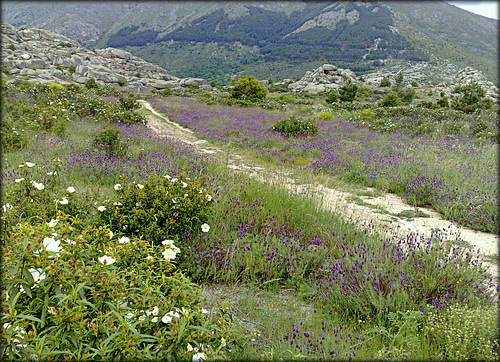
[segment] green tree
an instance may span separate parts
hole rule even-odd
[[[397,93],[397,95],[401,100],[403,103],[407,104],[411,103],[414,98],[416,93],[414,89],[412,88],[401,88]]]
[[[85,84],[85,87],[89,89],[93,88],[97,88],[98,86],[94,78],[90,78],[90,80],[89,78]]]
[[[348,83],[340,88],[339,91],[339,97],[341,101],[346,102],[351,102],[355,99],[358,89],[357,85],[352,83]]]
[[[387,78],[389,77],[385,77],[381,80],[380,85],[380,87],[390,87],[391,85],[391,83],[389,79]]]
[[[395,78],[396,85],[397,85],[401,86],[403,83],[404,77],[402,73],[402,71],[400,71]]]
[[[232,98],[241,99],[260,100],[264,100],[267,95],[267,91],[263,84],[256,79],[255,77],[251,76],[244,76],[238,80],[236,84],[232,90],[230,94]]]
[[[339,94],[334,90],[332,88],[327,95],[326,100],[325,98],[326,103],[332,104],[337,102],[339,98]]]
[[[454,89],[453,93],[459,94],[460,95],[452,99],[452,108],[462,111],[465,113],[472,113],[479,109],[488,109],[493,105],[493,101],[489,98],[485,98],[486,92],[480,85],[475,82],[472,82],[463,86],[459,86]]]
[[[386,107],[393,107],[397,106],[400,102],[401,101],[397,94],[393,92],[389,92],[388,94],[380,104],[381,106]]]

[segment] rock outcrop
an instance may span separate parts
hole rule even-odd
[[[493,83],[488,80],[482,72],[471,67],[467,67],[460,70],[456,75],[453,81],[448,83],[442,83],[436,86],[436,89],[440,92],[444,92],[447,97],[451,96],[455,88],[459,86],[463,86],[475,82],[484,89],[487,97],[491,97],[493,100],[498,101],[499,97],[498,89]]]
[[[196,78],[186,78],[182,79],[168,74],[166,70],[150,63],[123,50],[112,48],[89,50],[83,47],[77,42],[59,34],[40,29],[18,29],[8,24],[1,24],[2,40],[2,66],[5,70],[2,75],[9,82],[17,80],[27,80],[32,83],[56,83],[64,85],[71,83],[85,84],[89,78],[94,78],[98,84],[111,84],[123,86],[123,90],[132,92],[145,91],[152,89],[164,89],[168,84],[172,89],[176,88],[195,85],[207,90],[211,88],[207,80]]]
[[[304,76],[299,81],[289,84],[288,88],[294,92],[298,92],[301,91],[315,94],[332,90],[332,89],[337,90],[346,83],[350,81],[353,82],[357,82],[355,73],[349,69],[342,69],[330,64],[325,64],[312,71],[307,71]]]

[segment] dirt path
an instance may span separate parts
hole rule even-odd
[[[238,172],[243,172],[252,177],[264,182],[274,182],[284,186],[296,193],[308,193],[314,195],[324,208],[334,211],[342,215],[348,220],[358,224],[374,224],[378,231],[383,233],[403,235],[407,233],[414,232],[428,236],[437,231],[447,239],[452,241],[460,239],[462,244],[480,250],[484,260],[493,275],[498,279],[498,264],[490,258],[498,259],[498,236],[494,234],[481,232],[472,230],[443,219],[440,214],[431,209],[422,207],[418,208],[417,213],[415,208],[396,195],[387,193],[374,197],[369,195],[373,190],[368,189],[360,195],[319,185],[307,184],[297,184],[295,179],[288,177],[286,170],[264,168],[245,157],[221,149],[204,140],[199,140],[192,131],[172,122],[154,110],[148,101],[139,100],[142,106],[154,114],[147,116],[148,121],[147,126],[162,136],[172,138],[194,146],[201,152],[211,154],[215,157],[225,161],[228,167]]]

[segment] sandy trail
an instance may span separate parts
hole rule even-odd
[[[209,154],[224,160],[228,167],[238,172],[243,172],[252,177],[264,182],[275,182],[286,187],[294,193],[306,193],[314,195],[324,208],[338,213],[350,221],[360,225],[374,225],[379,233],[403,235],[407,233],[414,232],[428,236],[437,231],[447,239],[453,241],[459,239],[462,243],[476,250],[479,248],[485,264],[498,282],[498,265],[490,260],[491,256],[498,258],[498,236],[494,234],[476,231],[443,219],[440,214],[431,209],[423,207],[417,208],[427,217],[420,217],[412,214],[410,218],[397,215],[411,213],[415,208],[396,195],[387,193],[377,197],[356,195],[352,193],[314,184],[297,184],[294,179],[287,177],[286,172],[272,170],[262,167],[242,156],[222,150],[205,140],[199,140],[191,130],[185,128],[163,116],[154,110],[149,102],[139,100],[140,104],[155,115],[147,115],[148,122],[147,126],[161,136],[172,138],[194,146],[201,152]],[[353,202],[353,197],[357,197],[358,203]]]

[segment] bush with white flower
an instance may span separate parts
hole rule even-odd
[[[18,165],[18,170],[21,177],[16,178],[12,184],[4,188],[3,202],[12,206],[11,211],[8,216],[13,220],[20,222],[30,219],[34,217],[46,221],[53,219],[58,211],[62,211],[67,214],[85,216],[89,217],[97,211],[88,205],[93,204],[98,196],[97,191],[89,188],[79,191],[73,186],[64,184],[64,181],[59,177],[59,173],[62,163],[60,159],[55,159],[46,165],[41,165],[30,162],[25,162]],[[13,223],[5,223],[8,225]]]
[[[211,212],[212,198],[209,192],[202,187],[200,181],[186,178],[181,175],[174,177],[168,175],[162,176],[154,175],[140,183],[127,183],[123,182],[114,186],[116,197],[101,206],[97,221],[100,224],[107,224],[115,232],[129,236],[140,236],[145,240],[151,241],[156,245],[160,245],[161,241],[176,236],[180,233],[193,232],[198,233],[202,231],[207,233],[210,227],[206,223]]]
[[[176,247],[172,239],[156,245],[134,236],[126,237],[111,232],[107,226],[84,226],[82,221],[59,212],[51,221],[20,223],[10,229],[3,246],[3,281],[1,299],[2,312],[0,323],[3,327],[0,332],[1,343],[0,354],[1,359],[98,359],[141,359],[195,360],[203,355],[207,359],[215,357],[226,359],[230,350],[238,350],[240,332],[232,328],[229,320],[221,311],[208,315],[202,307],[201,290],[175,268],[175,257],[166,258],[163,252],[168,249],[174,257]]]

